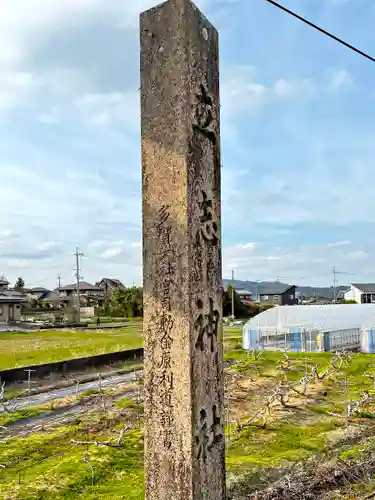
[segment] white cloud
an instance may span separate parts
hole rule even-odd
[[[342,6],[346,4],[347,4],[353,0],[327,0],[328,5],[332,7]]]
[[[24,0],[20,3],[9,0],[2,0],[0,22],[0,111],[8,111],[15,107],[29,103],[35,106],[37,98],[41,95],[45,100],[49,97],[67,97],[68,92],[73,103],[73,95],[85,94],[95,91],[92,84],[94,68],[83,68],[79,71],[66,67],[59,67],[52,61],[47,70],[29,71],[29,62],[50,40],[52,35],[63,32],[65,28],[78,33],[80,29],[93,25],[98,22],[109,23],[113,30],[122,28],[125,42],[127,30],[132,32],[138,25],[140,12],[155,5],[155,0],[135,0],[131,2],[120,2],[113,0]],[[109,109],[105,109],[106,102],[102,102],[101,110],[89,118],[94,122],[99,123],[108,122],[114,113],[118,118],[125,108],[133,105],[134,99],[125,95],[106,94],[102,97],[107,101]],[[39,121],[46,123],[55,123],[59,120],[55,109],[52,115],[48,110],[39,113]],[[127,50],[123,46],[119,50]]]
[[[362,250],[351,250],[343,251],[344,246],[331,247],[330,244],[302,245],[295,246],[293,250],[281,247],[273,248],[264,244],[250,243],[244,243],[225,248],[223,254],[223,276],[229,277],[233,268],[236,272],[236,278],[240,279],[272,281],[278,278],[283,281],[295,284],[315,285],[319,284],[330,285],[332,280],[332,266],[334,262],[338,270],[351,272],[358,277],[367,273],[375,273],[375,267],[371,262],[370,255]],[[338,273],[338,278],[342,284],[347,282],[354,277]],[[327,247],[330,247],[330,254],[327,256]],[[362,267],[358,268],[359,263]]]
[[[106,243],[104,240],[96,240],[92,242],[91,241],[88,245],[88,248],[94,248],[92,249],[99,248],[100,248],[107,244]]]
[[[228,69],[222,84],[222,99],[221,97],[223,113],[230,114],[234,114],[258,106],[263,103],[267,90],[265,86],[254,81],[255,79],[255,67],[248,65],[239,65]]]
[[[29,94],[31,88],[35,85],[34,77],[30,72],[14,71],[8,71],[4,70],[0,72],[0,111],[8,110],[26,100]]]
[[[331,75],[329,79],[328,86],[328,90],[331,92],[336,92],[354,87],[354,81],[352,77],[349,72],[345,69],[340,69],[335,71]]]
[[[123,251],[122,248],[118,247],[114,247],[112,248],[108,248],[103,252],[99,255],[103,258],[106,259],[112,259],[121,255]]]
[[[138,27],[139,12],[155,6],[155,0],[134,0],[130,1],[106,0],[25,0],[19,2],[12,0],[2,0],[1,6],[0,29],[0,66],[13,66],[21,63],[42,44],[47,42],[52,32],[57,29],[61,30],[65,26],[72,26],[72,19],[76,28],[85,26],[97,20],[110,20],[114,27],[125,29]],[[205,9],[211,0],[198,0],[196,5]]]
[[[282,78],[275,83],[271,89],[271,96],[273,93],[282,98],[296,98],[301,96],[306,97],[307,95],[311,95],[318,90],[318,86],[312,79],[308,78],[304,78],[300,80],[292,80],[288,81]]]
[[[353,87],[354,82],[348,71],[344,69],[331,70],[328,76],[325,75],[318,77],[314,74],[314,78],[308,77],[297,79],[290,79],[283,77],[268,85],[259,82],[260,76],[254,66],[250,65],[237,65],[226,69],[222,85],[222,95],[223,111],[227,116],[231,116],[251,110],[256,110],[262,105],[267,103],[272,104],[275,100],[307,98],[305,96],[313,96],[330,92],[336,92]]]
[[[114,91],[110,92],[92,92],[95,82],[94,77],[77,70],[58,68],[52,68],[38,73],[7,71],[0,72],[0,114],[16,108],[27,108],[29,113],[37,108],[37,121],[46,124],[55,124],[61,121],[73,120],[92,125],[104,125],[117,124],[126,125],[128,129],[139,130],[139,94],[136,90],[121,92]]]
[[[2,195],[0,205],[4,235],[0,232],[2,255],[0,265],[14,280],[21,271],[28,282],[54,287],[57,274],[61,274],[65,283],[74,281],[74,249],[78,245],[87,256],[82,262],[82,271],[87,281],[96,281],[102,273],[121,278],[126,283],[141,281],[139,121],[138,65],[138,16],[140,11],[156,4],[156,0],[117,1],[113,0],[3,0],[0,21],[0,122],[3,117],[9,120],[0,140],[0,169],[2,173]],[[275,112],[268,123],[251,123],[258,133],[261,128],[268,130],[267,145],[247,143],[253,130],[236,130],[234,121],[225,120],[266,105],[272,114],[276,103],[287,103],[288,111],[296,104],[306,104],[307,97],[337,99],[332,93],[351,88],[352,78],[340,60],[338,69],[328,69],[322,64],[321,72],[315,74],[313,65],[298,72],[283,61],[272,69],[252,66],[230,66],[230,58],[239,60],[248,56],[227,37],[228,49],[223,58],[222,98],[224,115],[222,130],[224,160],[223,179],[223,221],[235,222],[224,235],[225,243],[237,238],[250,227],[255,231],[271,222],[275,223],[272,234],[274,241],[289,235],[292,224],[318,221],[345,222],[375,219],[370,204],[375,194],[371,185],[358,171],[372,172],[371,163],[362,156],[355,161],[343,153],[340,171],[331,172],[331,157],[325,157],[323,166],[312,149],[317,137],[301,126],[303,116],[295,120],[307,159],[296,154],[292,139],[289,147],[278,150],[277,139],[288,140],[287,133],[278,134],[272,127],[283,119]],[[303,266],[325,268],[328,253],[337,252],[337,266],[362,265],[369,250],[333,241],[323,252],[297,248],[265,249],[260,242],[226,248],[224,265],[227,270],[233,267],[247,277],[252,273],[282,275],[297,266],[296,276],[302,275]],[[109,44],[105,36],[95,45],[96,28],[105,25],[111,33],[118,33]],[[197,3],[202,9],[216,3],[214,14],[221,1],[208,0]],[[353,141],[339,137],[334,153]],[[331,127],[322,148],[333,142]],[[228,147],[229,141],[236,154],[234,160]],[[348,197],[348,184],[353,193]],[[280,174],[275,175],[275,164]]]
[[[61,247],[61,243],[53,241],[49,241],[42,243],[38,244],[36,248],[37,248],[38,251],[47,252],[54,250]]]
[[[370,256],[371,255],[367,252],[361,250],[357,250],[357,251],[350,252],[347,254],[347,258],[351,260],[364,260],[369,258]]]
[[[58,118],[56,107],[55,109],[51,109],[50,111],[45,113],[41,113],[37,118],[40,123],[49,124],[55,124],[59,122],[59,116]]]
[[[52,30],[70,24],[73,18],[76,25],[84,25],[95,19],[109,16],[119,24],[136,26],[137,18],[140,11],[149,7],[156,3],[151,0],[134,0],[130,2],[119,2],[115,0],[56,0],[52,1],[46,0],[24,0],[20,3],[12,0],[2,0],[2,5],[0,23],[0,64],[18,63],[23,60],[29,53],[37,48],[39,44],[47,40]]]
[[[34,265],[34,263],[32,260],[24,259],[9,259],[7,263],[7,267],[19,269],[27,269]]]
[[[366,140],[359,130],[357,136],[341,134],[339,127],[331,134],[321,127],[314,132],[319,140],[319,149],[315,148],[314,138],[301,124],[298,131],[301,135],[301,144],[292,136],[286,136],[288,141],[280,147],[276,136],[271,149],[268,143],[258,147],[259,161],[263,168],[262,175],[248,182],[245,176],[239,175],[237,179],[233,176],[231,189],[236,193],[231,203],[235,203],[230,211],[236,219],[248,216],[249,203],[251,199],[251,220],[257,224],[274,224],[283,227],[305,222],[340,224],[369,223],[375,222],[375,215],[370,201],[375,198],[375,186],[369,180],[375,176],[375,166],[372,161],[375,154],[375,146],[370,135]],[[292,155],[285,151],[285,144],[290,144]],[[248,173],[257,162],[250,163],[248,159]],[[290,162],[289,157],[294,157],[294,162]]]
[[[12,240],[17,236],[13,230],[9,229],[2,229],[4,230],[0,230],[0,242],[3,243]]]
[[[351,241],[347,240],[342,240],[344,241],[339,241],[327,244],[328,247],[341,247],[351,245]]]
[[[136,91],[124,93],[115,92],[109,93],[99,93],[83,95],[76,102],[78,110],[83,116],[83,120],[92,125],[107,125],[111,123],[125,122],[134,129],[138,129],[139,119],[139,95]]]
[[[288,95],[291,91],[291,85],[285,79],[281,79],[277,81],[274,86],[274,89],[277,95],[283,96]]]

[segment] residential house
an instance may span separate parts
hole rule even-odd
[[[21,305],[26,299],[23,293],[14,291],[10,291],[8,287],[9,283],[2,275],[0,278],[0,322],[12,323],[21,321]]]
[[[114,292],[119,289],[124,289],[125,287],[121,281],[117,279],[103,278],[94,285],[98,287],[105,291],[105,298],[112,299],[113,297]]]
[[[239,297],[243,303],[251,302],[252,300],[252,292],[248,290],[244,289],[238,289],[240,290],[235,290],[236,293]]]
[[[31,300],[33,299],[38,301],[39,300],[43,298],[46,294],[50,292],[51,291],[43,287],[36,287],[34,288],[33,288],[25,290],[25,294],[26,293],[29,300]]]
[[[260,304],[279,305],[295,305],[299,302],[296,298],[296,285],[286,285],[281,283],[268,284],[264,286],[259,294],[259,300]]]
[[[88,305],[94,305],[98,304],[99,306],[103,304],[105,300],[105,290],[102,288],[92,284],[82,281],[79,284],[79,291],[80,295],[87,304]],[[63,305],[75,300],[77,293],[77,282],[72,284],[68,285],[58,288],[59,295]]]
[[[375,303],[375,283],[357,283],[355,284],[351,284],[349,290],[344,293],[344,299],[348,301],[354,301],[359,304],[371,303]]]

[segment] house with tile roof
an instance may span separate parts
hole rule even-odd
[[[0,323],[6,323],[10,324],[20,322],[21,320],[21,306],[26,300],[26,299],[23,293],[12,290],[9,290],[9,283],[3,274],[0,278]]]
[[[110,299],[112,298],[115,291],[119,289],[124,289],[125,287],[121,281],[117,279],[107,278],[103,278],[99,281],[95,285],[101,288],[105,291],[105,296]]]
[[[102,305],[105,300],[105,292],[102,288],[92,284],[84,281],[79,281],[79,292],[81,299],[88,305]],[[60,298],[63,304],[69,303],[74,300],[77,294],[77,283],[73,283],[65,286],[60,287],[57,289],[59,293]]]
[[[295,305],[298,303],[298,299],[296,297],[296,285],[284,285],[286,284],[275,282],[277,283],[271,283],[262,288],[259,294],[259,300],[260,304],[277,305]]]
[[[347,301],[354,301],[358,303],[358,304],[375,303],[375,283],[355,283],[350,285],[350,288],[344,294],[344,299]]]

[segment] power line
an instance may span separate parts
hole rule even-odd
[[[336,300],[336,292],[338,284],[337,277],[338,274],[346,275],[350,275],[354,276],[356,274],[354,273],[342,271],[338,271],[335,266],[334,266],[332,270],[333,276],[333,301],[335,304]]]
[[[373,62],[375,62],[375,58],[364,52],[352,45],[339,38],[331,33],[316,25],[306,19],[302,17],[273,0],[265,0],[269,3],[280,9],[301,21],[320,32],[329,37],[348,48],[360,55],[368,59]]]

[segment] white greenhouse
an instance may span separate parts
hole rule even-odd
[[[328,305],[309,305],[279,306],[269,309],[249,320],[243,327],[243,348],[247,350],[256,349],[302,351],[308,352],[325,351],[333,351],[341,348],[345,348],[365,352],[375,352],[375,304],[332,304]]]

